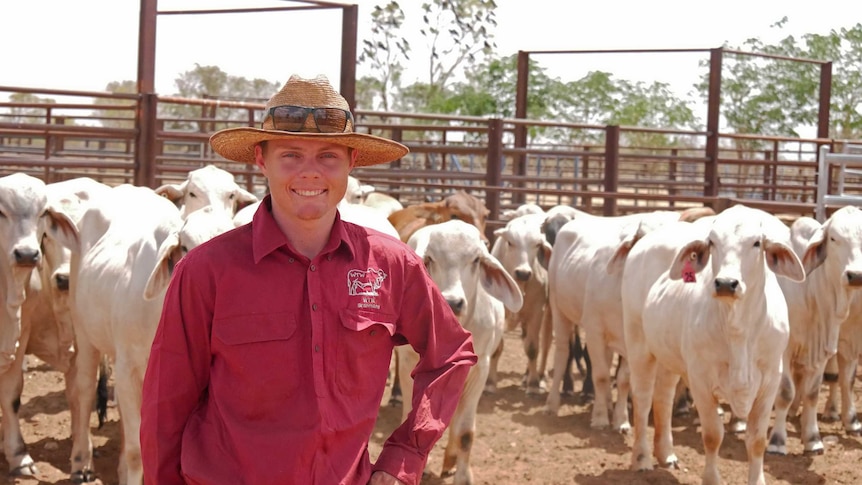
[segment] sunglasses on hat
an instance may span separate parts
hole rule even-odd
[[[346,130],[348,121],[352,121],[352,114],[348,111],[340,108],[310,107],[287,105],[273,107],[269,109],[268,116],[272,121],[274,129],[289,132],[301,132],[310,113],[312,114],[318,133],[342,133]]]

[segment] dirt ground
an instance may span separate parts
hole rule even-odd
[[[526,364],[518,332],[507,332],[506,347],[500,367],[501,380],[497,394],[483,396],[478,415],[477,432],[472,455],[475,484],[514,484],[518,483],[599,485],[608,484],[699,484],[703,461],[701,437],[692,417],[677,418],[674,424],[674,440],[681,467],[677,469],[657,469],[650,472],[629,471],[631,437],[608,431],[595,431],[590,428],[590,407],[571,400],[564,402],[557,417],[543,414],[544,396],[526,397],[520,386],[521,374]],[[39,477],[5,480],[9,483],[33,485],[39,483],[68,484],[69,459],[71,446],[69,412],[62,390],[62,375],[34,359],[26,375],[21,411],[24,438],[39,469]],[[767,456],[765,468],[768,484],[862,484],[862,438],[845,436],[839,424],[821,422],[821,432],[826,443],[826,453],[815,456],[803,455],[795,421],[789,427],[788,457]],[[117,484],[116,467],[119,444],[119,426],[116,408],[110,408],[108,423],[100,430],[93,424],[97,474],[105,484]],[[721,473],[726,484],[739,484],[747,481],[747,467],[744,445],[740,437],[727,433],[721,449]],[[382,443],[398,422],[401,408],[383,405],[370,447],[372,457],[376,457]],[[431,455],[422,485],[452,484],[452,477],[440,477],[443,438]],[[0,459],[0,477],[8,477],[8,464]],[[862,387],[858,385],[855,391],[857,406],[861,404]]]

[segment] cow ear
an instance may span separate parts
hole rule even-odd
[[[523,296],[517,284],[496,258],[489,254],[485,254],[480,257],[480,281],[483,287],[490,295],[499,300],[504,304],[505,308],[512,312],[516,312],[520,310],[523,304]]]
[[[189,181],[185,181],[181,184],[165,184],[155,189],[156,194],[163,196],[172,202],[176,204],[181,201]]]
[[[167,288],[174,266],[182,256],[180,245],[179,236],[177,232],[171,232],[165,240],[163,241],[158,250],[156,264],[148,279],[144,293],[145,300],[152,300],[159,296],[162,291]]]
[[[766,239],[764,245],[764,251],[766,258],[767,264],[772,271],[778,275],[785,277],[795,282],[804,282],[806,274],[801,262],[793,250],[788,245]]]
[[[690,265],[692,270],[696,273],[701,271],[705,266],[709,257],[709,243],[704,240],[695,240],[685,245],[677,254],[670,268],[669,277],[674,280],[682,278],[686,265]]]
[[[255,203],[259,201],[258,197],[243,188],[238,188],[236,195],[237,195],[235,203],[234,214],[245,207]]]
[[[808,244],[801,260],[806,275],[808,275],[825,261],[827,252],[827,239],[826,235],[828,230],[828,222],[824,226],[818,227],[809,239]]]
[[[45,227],[43,232],[63,246],[74,252],[80,252],[80,234],[77,227],[70,217],[64,212],[49,206],[46,211],[48,216],[46,219],[47,227]]]
[[[547,271],[549,263],[552,253],[552,246],[548,241],[543,239],[538,251],[538,260],[541,266]]]

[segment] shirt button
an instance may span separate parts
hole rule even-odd
[[[371,330],[370,333],[371,336],[374,336],[376,334],[376,330]]]
[[[294,263],[295,259],[292,257],[289,258],[289,263]]]
[[[317,312],[318,306],[315,302],[312,306],[312,310]]]
[[[310,271],[314,272],[316,269],[315,265],[311,264],[313,265],[310,265]]]
[[[315,345],[315,352],[320,352],[320,347],[319,345]]]
[[[327,255],[327,261],[331,261],[332,259],[332,255]]]

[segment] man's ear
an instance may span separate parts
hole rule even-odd
[[[266,169],[263,150],[265,150],[260,142],[254,146],[254,152],[255,166],[256,164],[265,176],[266,174]]]
[[[358,150],[354,148],[350,148],[350,168],[351,170],[356,167],[356,162],[358,158]]]

